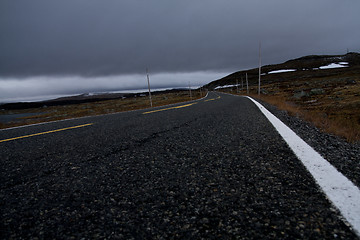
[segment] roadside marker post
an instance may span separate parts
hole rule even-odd
[[[238,79],[236,79],[236,85],[237,93],[239,93],[238,83]]]
[[[189,80],[189,86],[190,98],[192,101],[192,94],[191,89],[190,82]]]
[[[243,90],[243,77],[241,77],[241,93]]]
[[[146,69],[147,76],[148,88],[149,96],[150,104],[151,108],[153,106],[152,101],[151,92],[150,87],[149,76],[148,69]]]
[[[259,42],[259,73],[258,88],[258,95],[260,95],[260,90],[261,74],[261,42]]]
[[[248,76],[246,72],[246,82],[247,90],[247,94],[249,94],[248,81]]]

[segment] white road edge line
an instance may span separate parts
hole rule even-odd
[[[256,105],[272,124],[287,143],[291,149],[301,161],[312,175],[322,190],[333,204],[352,227],[357,236],[360,237],[360,189],[356,186],[318,153],[304,141],[294,132],[259,103],[250,97],[247,97]]]

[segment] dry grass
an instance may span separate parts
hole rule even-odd
[[[5,128],[25,125],[44,122],[89,116],[114,113],[141,109],[150,108],[149,98],[145,96],[143,97],[135,97],[123,99],[109,100],[87,103],[68,105],[47,107],[45,108],[38,108],[19,110],[6,110],[0,112],[0,114],[6,115],[9,114],[32,113],[39,113],[41,114],[19,119],[13,122],[7,123],[0,123],[0,128]],[[180,91],[175,93],[169,93],[157,94],[152,96],[153,103],[153,107],[163,106],[165,105],[187,101],[191,100],[188,91]],[[197,99],[203,97],[204,93],[201,96],[199,91],[192,91],[192,99]]]
[[[356,142],[360,141],[360,130],[359,123],[352,118],[335,117],[329,117],[325,114],[321,112],[316,112],[308,111],[303,114],[303,118],[308,121],[313,123],[316,126],[326,132],[340,136],[346,138],[347,141],[352,142]]]
[[[253,97],[251,98],[259,99],[270,104],[278,107],[279,109],[287,111],[290,115],[295,116],[299,116],[303,115],[303,113],[299,106],[287,101],[287,99],[283,96],[276,96],[260,95],[250,93],[249,96]]]

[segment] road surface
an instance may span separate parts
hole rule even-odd
[[[259,238],[288,239],[301,238],[356,239],[356,235],[341,219],[339,212],[332,206],[309,173],[268,120],[250,99],[210,92],[206,99],[158,108],[43,124],[0,131],[1,198],[1,238],[79,239],[84,238],[143,239],[206,239]]]

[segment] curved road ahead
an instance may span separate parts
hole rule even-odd
[[[267,238],[279,239],[284,238],[331,238],[353,239],[357,237],[340,218],[338,213],[319,189],[312,177],[267,119],[249,99],[210,92],[208,97],[201,100],[159,108],[57,122],[0,131],[1,198],[1,239],[55,238],[60,239],[79,238],[150,239],[194,239]]]

